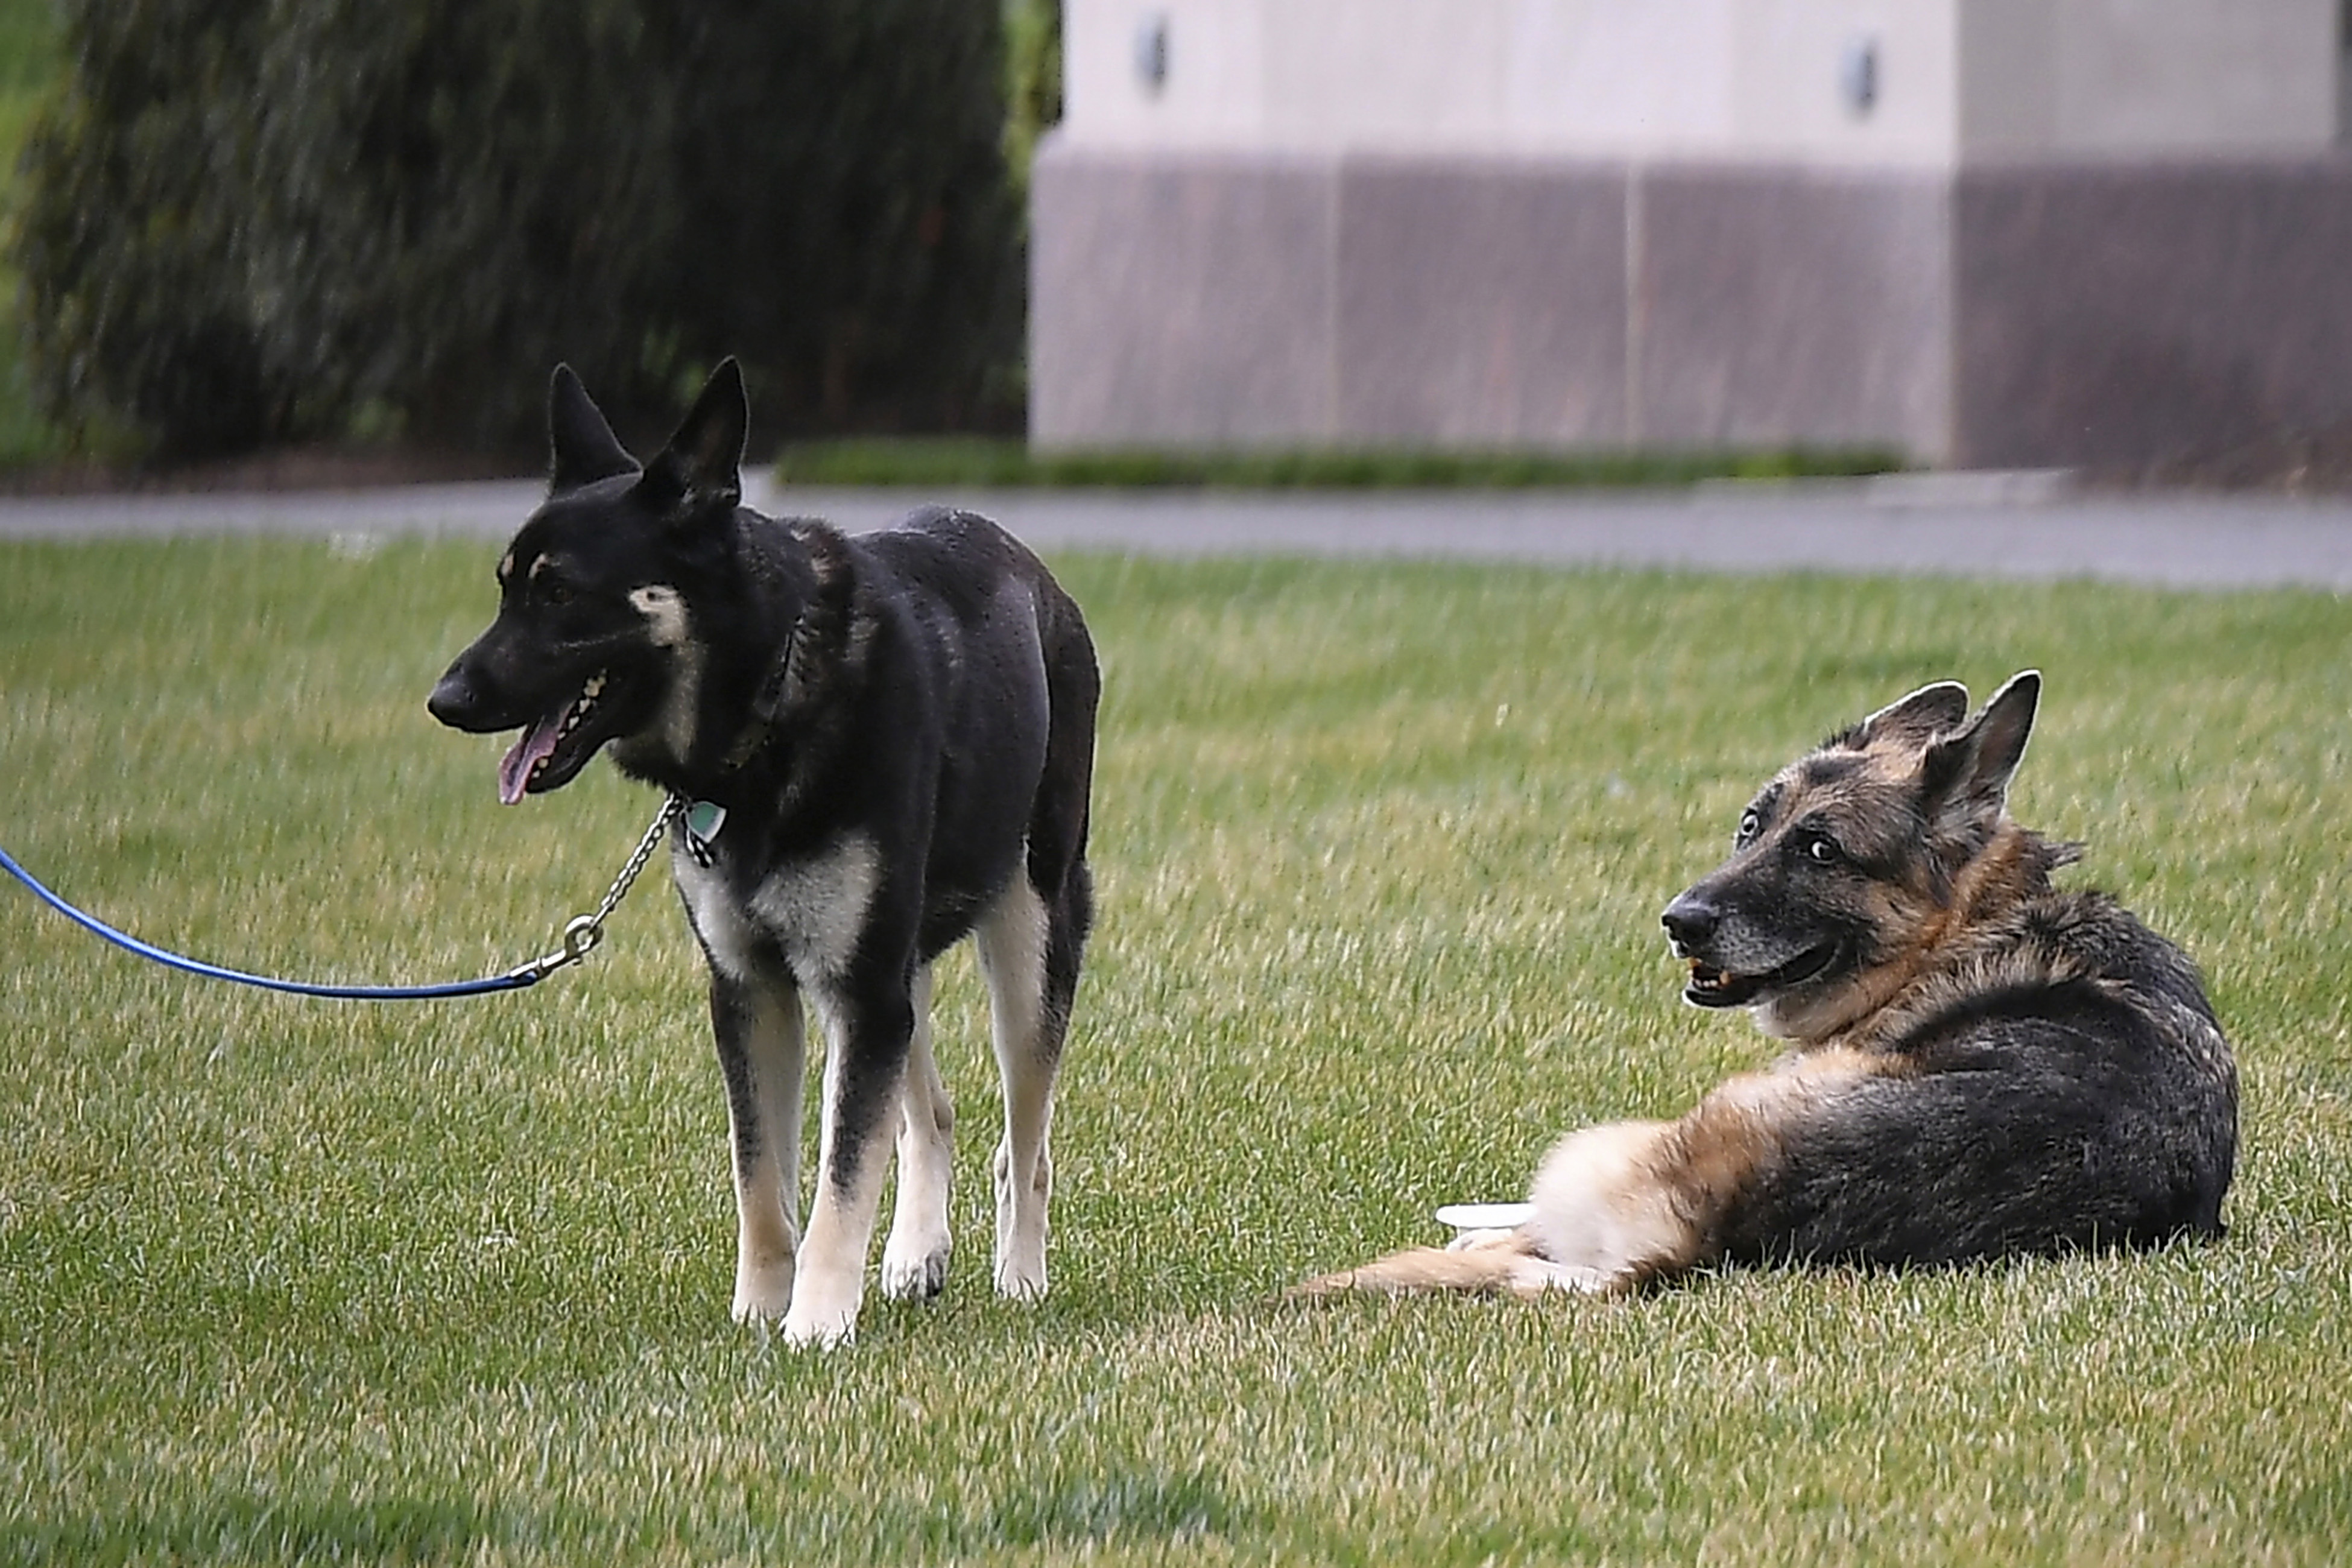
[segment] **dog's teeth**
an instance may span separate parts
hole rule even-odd
[[[583,722],[592,710],[605,683],[605,675],[600,671],[586,681],[579,698],[568,707],[559,725],[559,739],[568,736]]]
[[[1704,990],[1722,990],[1730,984],[1732,977],[1728,972],[1709,967],[1696,959],[1691,963],[1690,984],[1693,988]]]

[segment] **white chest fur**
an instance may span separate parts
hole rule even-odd
[[[877,882],[878,859],[870,838],[854,834],[811,856],[781,863],[743,899],[738,896],[726,872],[725,860],[705,868],[682,848],[673,850],[673,870],[695,928],[718,967],[732,978],[748,978],[762,948],[782,952],[798,982],[813,986],[845,973],[854,955]]]

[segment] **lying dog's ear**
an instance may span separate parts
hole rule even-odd
[[[2041,679],[2037,671],[2028,670],[2012,677],[1965,727],[1929,744],[1921,763],[1926,811],[1930,820],[1949,827],[1975,824],[1989,827],[2001,814],[2010,782],[2023,755],[2037,710]]]
[[[682,507],[698,513],[715,504],[730,509],[740,500],[740,466],[748,426],[748,403],[739,363],[730,355],[716,368],[696,403],[661,453],[648,466],[638,489],[656,510],[667,513]]]
[[[1864,719],[1837,741],[1857,751],[1885,740],[1922,747],[1938,737],[1958,728],[1968,714],[1969,692],[1964,685],[1946,680],[1926,686]]]
[[[551,444],[550,498],[611,478],[637,471],[639,465],[619,442],[581,380],[568,364],[559,364],[554,371],[550,391],[549,426]]]

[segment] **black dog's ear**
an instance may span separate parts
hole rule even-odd
[[[590,396],[579,376],[565,363],[556,366],[550,388],[549,427],[551,445],[550,494],[551,498],[611,477],[636,472],[640,465],[618,441],[609,425]]]
[[[1926,685],[1862,721],[1837,740],[1856,750],[1881,741],[1895,741],[1919,747],[1959,727],[1968,713],[1969,694],[1965,686],[1951,680]]]
[[[1926,808],[1930,820],[1954,826],[1970,823],[1990,825],[2004,809],[2007,787],[2025,752],[2037,709],[2041,680],[2038,671],[2026,670],[2011,678],[1965,727],[1929,744],[1921,763]]]
[[[715,369],[695,404],[663,451],[649,464],[638,489],[657,510],[667,513],[687,501],[698,512],[714,504],[731,508],[740,499],[740,466],[748,426],[748,402],[739,363],[730,355]]]

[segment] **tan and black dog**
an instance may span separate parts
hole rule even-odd
[[[1794,1047],[1774,1068],[1724,1082],[1679,1120],[1600,1125],[1568,1136],[1548,1153],[1516,1223],[1307,1282],[1300,1290],[1620,1291],[1719,1262],[1927,1265],[2217,1236],[2236,1150],[2237,1088],[2232,1055],[2189,960],[2105,895],[2056,889],[2051,878],[2078,854],[2011,821],[2004,800],[2033,722],[2040,676],[2017,675],[1973,718],[1961,685],[1933,684],[1871,716],[1780,772],[1743,812],[1728,860],[1672,901],[1662,917],[1675,952],[1691,965],[1685,998],[1701,1007],[1749,1007],[1762,1028]]]
[[[1082,614],[1034,554],[984,518],[927,507],[890,529],[853,536],[814,520],[769,518],[741,504],[740,471],[749,410],[739,369],[722,363],[668,446],[644,466],[623,447],[575,375],[560,368],[551,387],[551,487],[500,560],[497,619],[447,669],[428,705],[442,721],[470,732],[522,731],[498,770],[505,802],[560,789],[604,748],[623,772],[693,804],[670,835],[676,883],[709,969],[709,1009],[727,1090],[739,1223],[733,1314],[778,1320],[788,1342],[830,1346],[853,1335],[894,1134],[899,1171],[880,1282],[899,1300],[934,1297],[948,1277],[952,1109],[932,1054],[928,1016],[930,964],[966,935],[975,938],[1004,1089],[1004,1131],[995,1156],[995,1287],[1015,1299],[1045,1292],[1052,1097],[1093,907],[1086,849],[1099,672]],[[805,1001],[825,1036],[820,1169],[807,1232],[798,1226]]]

